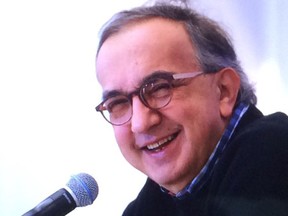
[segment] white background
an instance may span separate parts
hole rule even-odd
[[[119,1],[113,0],[98,1],[52,0],[47,1],[39,0],[1,0],[0,5],[0,169],[0,216],[15,216],[23,214],[51,194],[65,185],[71,175],[83,172],[91,174],[97,181],[100,188],[99,195],[93,205],[75,210],[68,215],[121,215],[125,207],[138,193],[145,180],[143,175],[131,167],[122,157],[115,142],[111,128],[93,108],[100,100],[101,92],[95,76],[95,55],[97,47],[99,28],[114,12],[142,4],[146,1],[126,0]],[[285,85],[288,79],[287,66],[288,35],[287,30],[288,22],[286,10],[288,6],[286,0],[238,1],[225,0],[219,1],[193,1],[193,5],[200,11],[221,22],[227,31],[233,36],[237,51],[245,69],[251,79],[255,83],[259,100],[258,106],[266,115],[279,110],[288,113],[288,91]]]

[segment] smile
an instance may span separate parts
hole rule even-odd
[[[171,141],[176,138],[177,134],[173,134],[175,135],[172,135],[155,143],[151,144],[146,146],[146,148],[150,151],[160,150],[161,149]]]

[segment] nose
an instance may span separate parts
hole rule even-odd
[[[152,127],[160,123],[161,119],[161,115],[158,110],[153,110],[145,106],[141,101],[138,96],[134,96],[132,99],[132,109],[133,113],[130,122],[131,120],[131,129],[133,133],[142,133],[148,130]]]

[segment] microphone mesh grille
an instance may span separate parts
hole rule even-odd
[[[81,207],[89,205],[93,203],[96,198],[98,194],[98,185],[96,181],[91,175],[84,173],[79,173],[79,174],[72,176],[68,183],[66,184],[71,190],[74,194],[77,200],[78,206],[79,207]]]

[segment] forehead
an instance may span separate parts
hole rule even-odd
[[[179,72],[185,72],[191,70],[196,67],[195,55],[193,46],[185,29],[182,23],[159,18],[156,18],[130,24],[114,35],[110,36],[103,44],[99,51],[96,63],[96,67],[97,77],[104,91],[107,91],[124,88],[133,90],[139,83],[144,78],[155,71],[161,70]]]

